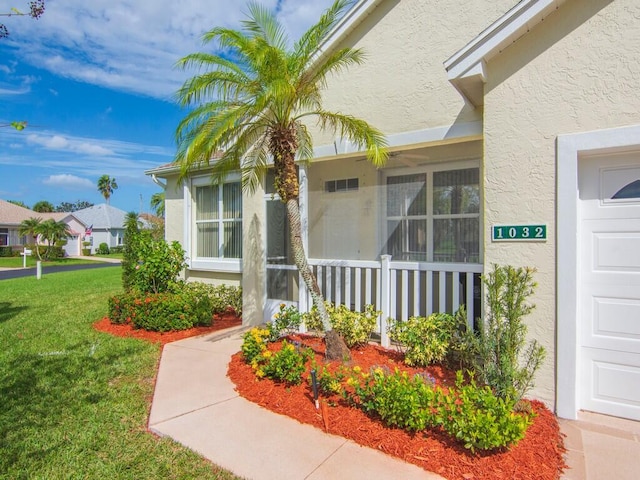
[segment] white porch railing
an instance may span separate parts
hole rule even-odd
[[[474,319],[480,316],[479,305],[479,276],[483,271],[482,265],[463,263],[434,263],[391,261],[391,256],[383,255],[379,261],[326,260],[310,259],[309,261],[325,299],[336,304],[343,304],[354,310],[359,311],[367,304],[373,304],[377,310],[382,311],[377,329],[383,346],[389,346],[387,331],[388,318],[406,320],[411,316],[426,316],[435,312],[455,312],[462,304],[466,305],[468,326],[473,329]],[[298,305],[301,311],[308,311],[312,303],[310,296],[303,283],[300,282]]]

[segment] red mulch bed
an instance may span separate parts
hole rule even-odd
[[[132,324],[112,324],[109,318],[105,317],[97,322],[93,324],[94,329],[117,336],[124,337],[131,337],[145,340],[154,343],[158,343],[162,345],[179,340],[195,336],[201,335],[232,327],[241,325],[241,319],[231,312],[213,316],[212,326],[196,327],[186,330],[166,332],[153,332],[134,328]]]
[[[450,480],[517,480],[557,480],[566,466],[563,457],[565,450],[556,417],[541,402],[531,401],[532,410],[537,414],[524,439],[509,450],[473,454],[446,435],[437,431],[427,431],[415,434],[407,433],[401,429],[385,427],[380,421],[369,417],[360,410],[346,405],[337,397],[327,399],[322,409],[316,411],[311,389],[306,380],[299,386],[286,386],[267,379],[258,380],[250,367],[244,363],[241,352],[233,355],[229,365],[228,374],[240,395],[270,410],[351,440],[414,464],[428,471],[435,472]],[[455,378],[454,373],[438,366],[425,369],[414,369],[404,366],[401,353],[371,345],[352,350],[352,365],[359,365],[366,371],[372,366],[388,365],[392,372],[395,367],[411,372],[428,371],[440,385],[453,385]],[[324,344],[320,338],[306,336],[293,336],[292,340],[300,342],[314,349],[318,363],[323,363]],[[327,426],[323,418],[322,410],[326,410]],[[279,349],[277,345],[269,348]]]

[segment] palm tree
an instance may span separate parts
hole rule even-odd
[[[158,217],[164,217],[165,211],[165,192],[159,192],[152,195],[150,201],[151,208],[153,209]]]
[[[241,30],[216,27],[203,35],[204,43],[216,41],[224,54],[194,53],[183,58],[177,63],[181,68],[196,67],[202,72],[186,81],[176,95],[182,107],[195,106],[180,123],[176,132],[178,147],[176,160],[180,165],[183,179],[194,168],[211,166],[213,182],[222,182],[230,171],[241,171],[243,189],[254,192],[264,176],[268,162],[272,159],[275,172],[275,188],[286,208],[290,226],[291,245],[295,263],[310,292],[326,332],[327,349],[344,346],[342,340],[331,328],[321,292],[307,260],[302,241],[299,205],[299,181],[295,161],[310,161],[313,156],[312,138],[307,129],[306,123],[315,118],[321,128],[330,130],[355,143],[375,166],[382,166],[387,158],[386,142],[382,133],[364,121],[349,115],[327,111],[323,108],[321,94],[329,76],[363,62],[364,54],[360,49],[346,48],[319,55],[319,47],[350,5],[350,0],[337,0],[291,48],[283,27],[272,12],[256,2],[248,3],[249,14]]]
[[[37,257],[42,260],[39,250],[38,245],[37,239],[40,231],[40,226],[42,222],[42,219],[38,217],[38,218],[31,217],[31,218],[23,220],[20,224],[18,228],[18,234],[21,236],[32,236],[35,245]]]
[[[54,212],[55,209],[53,205],[49,202],[45,200],[43,200],[35,203],[32,208],[35,212],[44,213],[50,212]]]
[[[47,249],[45,253],[45,259],[49,258],[51,254],[52,248],[58,242],[71,236],[71,232],[68,225],[62,221],[56,221],[53,219],[49,219],[39,224],[38,232],[42,238],[47,241]]]
[[[108,205],[112,194],[118,187],[117,182],[116,184],[116,179],[109,176],[105,174],[101,176],[98,180],[97,185],[99,192],[103,195]]]

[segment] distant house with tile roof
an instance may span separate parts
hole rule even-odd
[[[0,200],[0,246],[18,246],[26,244],[24,237],[19,236],[18,231],[20,223],[29,218],[34,217],[38,213],[31,210],[11,203],[4,200]]]
[[[33,242],[32,238],[26,238],[18,233],[20,224],[25,220],[32,218],[39,218],[44,221],[50,219],[57,221],[62,221],[67,224],[72,235],[67,238],[67,244],[62,248],[65,252],[66,256],[76,256],[80,254],[81,237],[85,230],[86,226],[74,213],[62,212],[41,213],[11,203],[0,199],[0,246],[9,246],[17,248]]]

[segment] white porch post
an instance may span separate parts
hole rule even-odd
[[[380,305],[381,315],[380,331],[381,337],[381,346],[385,347],[389,347],[390,343],[387,331],[387,320],[390,316],[391,292],[390,283],[390,267],[391,255],[381,255],[381,268],[380,295],[381,301]]]
[[[304,165],[299,165],[299,206],[301,221],[301,230],[303,247],[308,259],[309,258],[308,225],[308,188],[307,167]],[[300,274],[299,275],[299,281],[298,308],[300,312],[307,312],[310,310],[309,299],[309,293],[305,283]],[[305,329],[302,325],[301,328]]]

